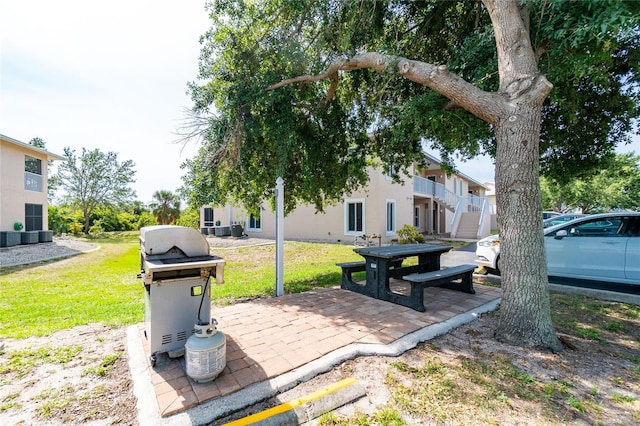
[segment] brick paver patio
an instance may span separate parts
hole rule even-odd
[[[279,297],[259,299],[226,307],[212,307],[212,316],[218,320],[218,330],[226,335],[227,364],[223,371],[213,382],[198,384],[186,375],[183,358],[171,359],[163,353],[159,356],[155,367],[148,367],[161,416],[169,416],[215,398],[231,394],[245,387],[277,376],[299,367],[352,343],[388,344],[419,329],[444,321],[479,307],[500,297],[500,289],[475,284],[476,295],[432,287],[425,289],[425,313],[337,288],[327,288]],[[149,347],[143,334],[144,324],[139,325],[140,334],[149,360]]]

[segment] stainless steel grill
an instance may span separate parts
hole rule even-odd
[[[185,342],[191,335],[195,323],[210,321],[210,298],[209,283],[213,279],[220,284],[224,282],[223,276],[225,263],[220,257],[210,255],[208,241],[195,229],[186,227],[166,225],[160,225],[140,228],[140,269],[145,291],[145,336],[149,342],[152,365],[156,363],[157,354],[166,352],[171,357],[183,355]]]

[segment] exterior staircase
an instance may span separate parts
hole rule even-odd
[[[451,234],[453,238],[472,239],[477,239],[479,232],[488,232],[484,223],[486,220],[482,213],[486,206],[488,198],[475,196],[470,194],[463,197],[449,190],[443,185],[422,177],[413,176],[413,189],[415,193],[430,196],[442,206],[454,213],[454,217],[451,228]],[[482,219],[483,223],[479,223]]]
[[[462,239],[471,239],[475,240],[479,237],[477,236],[478,230],[478,226],[480,219],[481,213],[461,213],[460,221],[454,237]]]

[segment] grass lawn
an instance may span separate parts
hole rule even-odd
[[[99,322],[112,326],[124,326],[142,321],[144,314],[144,296],[142,282],[135,277],[139,271],[139,249],[137,233],[129,233],[91,241],[101,246],[100,250],[59,261],[38,265],[4,268],[0,275],[0,337],[21,338],[31,336],[47,335],[59,330],[90,323]],[[216,249],[214,253],[226,259],[225,284],[220,285],[212,284],[211,295],[214,303],[227,304],[236,299],[275,295],[275,245],[249,248],[231,249]],[[285,293],[301,292],[316,287],[340,285],[340,270],[334,263],[362,259],[347,245],[294,242],[285,242]]]
[[[330,413],[319,419],[320,425],[403,425],[407,417],[419,419],[424,424],[640,424],[640,307],[629,304],[601,301],[582,296],[551,293],[551,310],[556,331],[573,345],[561,353],[555,354],[502,345],[491,337],[500,311],[485,315],[473,323],[477,328],[455,330],[385,362],[390,367],[376,385],[385,386],[388,393],[385,405],[372,415],[354,415],[345,419]],[[66,259],[37,265],[5,268],[0,272],[0,339],[47,335],[59,330],[90,323],[121,327],[144,321],[144,288],[139,278],[139,248],[136,232],[92,241],[100,245],[100,250]],[[211,292],[213,303],[227,304],[239,299],[274,295],[275,289],[275,244],[257,247],[212,250],[226,261],[224,285],[212,284]],[[340,285],[341,273],[335,263],[363,259],[349,245],[287,242],[285,246],[285,293],[301,292],[312,288]],[[7,355],[30,367],[45,359],[64,364],[78,355],[81,347],[71,346],[36,352],[15,352]],[[0,413],[16,405],[16,393],[0,398]],[[16,368],[13,363],[0,363],[0,376]],[[351,362],[336,369],[337,374],[350,374]],[[120,354],[112,354],[102,362],[108,367]]]

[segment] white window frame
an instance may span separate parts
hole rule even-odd
[[[391,236],[396,234],[396,217],[397,217],[396,213],[397,209],[396,208],[397,204],[395,199],[386,199],[385,208],[385,228],[386,236]],[[391,218],[388,216],[391,208]]]
[[[395,168],[394,166],[390,166],[388,171],[385,174],[386,180],[388,181],[392,181],[393,179],[393,173],[395,172]]]
[[[247,229],[245,229],[249,232],[262,232],[262,231],[263,212],[261,208],[260,211],[259,218],[257,219],[259,222],[259,227],[251,227],[251,214],[247,214],[246,223]]]
[[[364,198],[354,198],[352,199],[346,199],[344,202],[344,235],[351,236],[357,236],[366,235],[366,204]],[[361,231],[354,230],[354,231],[349,230],[349,206],[353,204],[362,204],[362,217],[361,221],[362,229]]]

